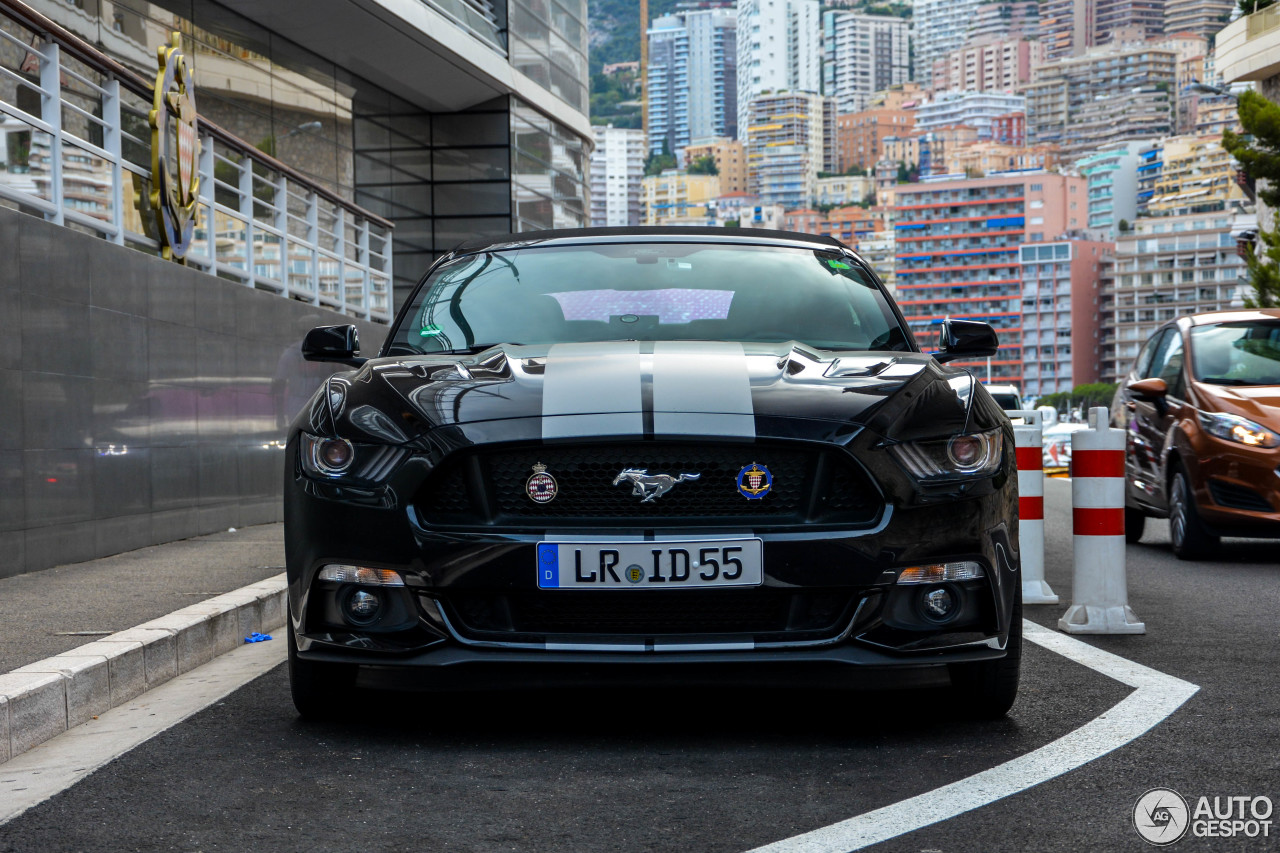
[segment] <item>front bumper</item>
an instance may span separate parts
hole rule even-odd
[[[764,596],[825,597],[846,603],[821,625],[788,621],[769,630],[732,630],[715,633],[642,631],[541,633],[489,624],[483,632],[463,623],[457,602],[468,596],[491,599],[496,606],[581,594],[574,590],[539,590],[536,585],[536,546],[546,535],[472,532],[453,534],[425,529],[408,508],[358,506],[316,495],[301,477],[286,478],[286,547],[291,621],[300,657],[308,660],[360,664],[360,684],[401,689],[597,683],[601,679],[626,683],[869,684],[883,677],[899,685],[930,678],[922,670],[1003,656],[1017,594],[1016,491],[1005,481],[973,496],[906,508],[889,507],[875,528],[849,531],[643,530],[654,539],[755,534],[763,540]],[[320,568],[329,563],[364,565],[400,571],[407,586],[387,592],[403,605],[386,631],[343,625],[333,606],[339,591],[315,580]],[[930,625],[915,617],[912,603],[922,588],[896,584],[898,570],[904,566],[967,559],[982,564],[986,576],[954,586],[970,609],[960,624]],[[626,599],[640,590],[590,593]]]

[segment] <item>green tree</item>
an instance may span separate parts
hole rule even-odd
[[[1244,134],[1237,134],[1229,130],[1224,131],[1223,145],[1241,165],[1246,175],[1255,182],[1266,181],[1265,185],[1259,183],[1257,193],[1259,199],[1275,212],[1280,206],[1280,106],[1252,91],[1245,91],[1239,96],[1237,109]],[[1260,227],[1258,235],[1263,247],[1262,257],[1250,251],[1245,260],[1254,296],[1245,302],[1247,307],[1273,307],[1280,303],[1280,238],[1274,228],[1270,230]]]
[[[1077,386],[1070,392],[1058,392],[1041,396],[1037,401],[1037,406],[1049,406],[1059,411],[1077,408],[1084,410],[1098,406],[1110,406],[1118,385],[1111,383],[1090,383]]]
[[[676,157],[671,153],[669,141],[664,138],[661,153],[651,153],[645,163],[644,176],[655,176],[668,169],[676,168],[677,164]]]
[[[1267,7],[1273,4],[1276,0],[1238,0],[1238,6],[1243,14],[1247,15]]]
[[[1121,233],[1127,233],[1130,229],[1130,224],[1127,220],[1122,218],[1118,224],[1118,231]]]
[[[713,156],[707,155],[694,160],[688,165],[688,174],[719,175],[718,167]]]

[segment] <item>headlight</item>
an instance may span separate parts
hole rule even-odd
[[[1280,438],[1275,431],[1266,428],[1255,422],[1235,415],[1219,413],[1198,412],[1199,421],[1204,430],[1215,437],[1249,446],[1270,448],[1280,445]]]
[[[960,435],[943,440],[908,442],[892,446],[893,452],[912,475],[921,480],[943,480],[975,476],[986,476],[997,472],[1002,458],[1003,434],[1000,427],[986,432]]]
[[[339,437],[324,437],[316,436],[303,432],[300,437],[301,462],[305,473],[313,477],[328,479],[347,479],[369,483],[377,483],[386,479],[409,452],[402,448],[388,445],[356,444]]]

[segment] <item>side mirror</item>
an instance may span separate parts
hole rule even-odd
[[[954,319],[943,320],[939,352],[934,353],[935,358],[939,363],[961,359],[982,358],[997,354],[999,344],[997,334],[989,324],[980,322]]]
[[[304,359],[308,361],[323,362],[336,362],[358,367],[368,360],[358,357],[359,349],[359,340],[358,329],[353,325],[318,326],[309,331],[304,338],[301,349]]]
[[[1168,389],[1167,384],[1163,379],[1155,378],[1149,378],[1130,382],[1127,386],[1130,393],[1139,399],[1150,402],[1165,400]]]

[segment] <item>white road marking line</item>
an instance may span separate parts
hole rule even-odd
[[[278,640],[243,645],[140,696],[58,736],[0,765],[0,826],[65,789],[144,742],[211,705],[285,661],[288,647],[282,635]]]
[[[813,831],[757,848],[749,853],[849,853],[963,814],[1060,776],[1133,741],[1171,715],[1199,690],[1198,686],[1102,650],[1029,621],[1024,621],[1024,638],[1135,689],[1133,693],[1089,723],[1036,750],[985,771],[906,800]]]

